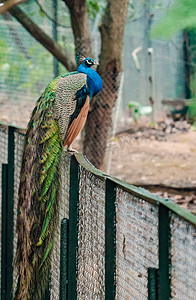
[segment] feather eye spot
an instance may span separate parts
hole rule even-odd
[[[46,172],[46,168],[44,167],[41,168],[41,173],[44,175]],[[42,177],[41,178],[42,183],[45,178],[45,176],[44,176]]]

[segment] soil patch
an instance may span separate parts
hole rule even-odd
[[[132,128],[126,132],[118,134],[111,148],[112,152],[112,157],[110,169],[110,173],[114,176],[119,178],[134,185],[141,186],[166,198],[170,197],[175,202],[187,208],[196,214],[196,131],[192,131],[189,124],[185,121],[181,122],[175,122],[171,121],[167,124],[162,122],[156,128],[144,127]]]

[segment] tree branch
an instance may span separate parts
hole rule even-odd
[[[30,0],[8,0],[3,3],[3,1],[1,1],[0,12],[0,14],[6,13],[9,10],[13,8],[13,7],[28,1]]]
[[[76,69],[76,64],[70,57],[70,56],[66,50],[64,49],[49,36],[37,25],[19,8],[15,7],[10,10],[10,14],[18,20],[34,38],[42,44],[49,52],[53,54],[55,58],[59,60],[67,69],[68,71],[72,71]]]

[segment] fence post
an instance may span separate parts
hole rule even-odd
[[[158,270],[154,268],[148,268],[148,300],[157,300],[157,282]]]
[[[2,167],[2,254],[2,258],[1,271],[2,269],[1,292],[2,299],[12,299],[13,289],[13,224],[14,226],[13,219],[14,197],[14,151],[15,147],[14,132],[14,127],[8,126],[8,165],[3,164]]]
[[[69,223],[68,219],[64,218],[61,222],[61,235],[60,240],[61,238],[60,245],[60,299],[63,300],[67,300],[67,294],[68,276],[68,221]]]
[[[162,300],[169,300],[170,298],[171,291],[170,272],[171,264],[170,251],[171,247],[170,232],[170,211],[167,207],[160,203],[159,208],[159,268],[158,285],[159,299]]]
[[[108,300],[113,300],[115,299],[116,287],[115,279],[116,273],[116,211],[115,207],[116,195],[116,183],[115,183],[109,179],[106,179],[105,203],[105,299]]]
[[[2,199],[1,216],[2,214],[1,225],[1,300],[6,299],[7,289],[7,240],[7,202],[8,182],[8,165],[6,164],[2,164]]]
[[[78,227],[77,229],[78,221],[78,216],[79,194],[79,165],[74,155],[71,156],[70,171],[70,181],[69,214],[69,245],[68,258],[69,256],[68,265],[68,299],[71,300],[76,300],[77,298],[77,273],[76,275],[77,269],[77,258],[78,236]]]
[[[9,189],[8,187],[7,210],[7,253],[9,254],[7,260],[7,295],[8,299],[12,299],[13,287],[13,224],[14,226],[13,219],[14,197],[14,159],[15,141],[14,134],[15,128],[10,126],[8,128],[8,183]]]

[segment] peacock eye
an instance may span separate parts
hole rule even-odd
[[[88,59],[89,60],[86,60],[87,65],[92,65],[92,60]]]

